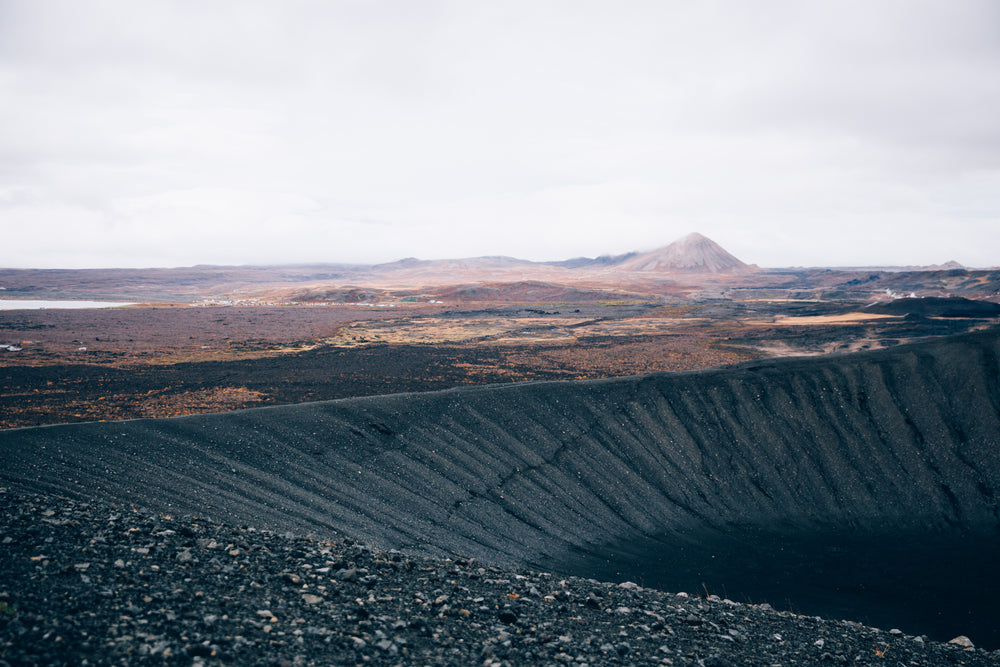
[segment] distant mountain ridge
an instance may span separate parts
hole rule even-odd
[[[299,300],[357,303],[386,299],[389,293],[401,298],[418,295],[440,298],[440,288],[508,284],[500,293],[484,290],[492,299],[513,297],[532,291],[525,285],[542,284],[565,288],[655,295],[657,299],[667,293],[772,298],[779,293],[803,299],[821,292],[831,298],[871,302],[887,291],[922,296],[955,296],[1000,301],[1000,269],[966,269],[954,261],[928,267],[762,267],[744,262],[707,237],[694,232],[662,248],[649,251],[551,261],[529,260],[506,256],[424,259],[411,257],[377,264],[317,264],[210,266],[134,269],[0,269],[0,292],[4,301],[32,299],[76,299],[157,303],[194,303],[221,298],[235,303],[282,302]]]
[[[596,258],[578,257],[566,260],[556,261],[549,261],[544,263],[551,266],[557,266],[569,269],[586,268],[595,268],[615,266],[640,255],[638,252],[631,252],[619,255],[602,255]]]

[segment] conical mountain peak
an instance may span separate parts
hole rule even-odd
[[[712,240],[698,233],[692,233],[663,248],[642,254],[622,264],[622,268],[632,271],[665,272],[726,273],[739,273],[752,270],[752,268],[728,252]]]

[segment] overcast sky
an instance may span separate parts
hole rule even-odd
[[[653,249],[697,230],[744,260],[761,266],[925,264],[956,260],[970,266],[1000,266],[1000,2],[956,0],[708,1],[392,0],[271,1],[0,0],[0,267],[182,266],[201,263],[376,262],[414,256],[426,259],[500,254],[542,260]]]

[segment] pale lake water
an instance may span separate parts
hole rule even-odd
[[[0,299],[0,310],[41,309],[70,309],[93,308],[109,308],[136,305],[131,302],[80,301],[72,300],[8,300]]]

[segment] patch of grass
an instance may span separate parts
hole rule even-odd
[[[15,609],[8,604],[8,603],[4,601],[0,603],[0,614],[9,616],[13,616],[17,613]]]
[[[650,314],[654,316],[671,317],[677,318],[686,316],[705,308],[705,304],[668,304],[657,309]]]

